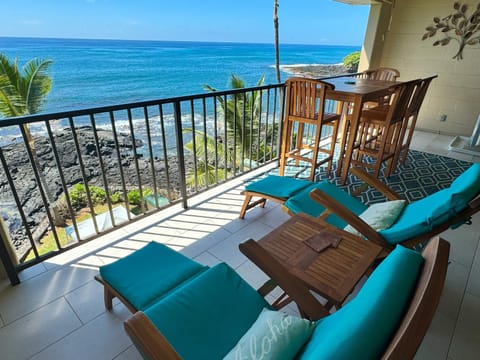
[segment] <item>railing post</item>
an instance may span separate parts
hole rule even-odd
[[[286,88],[284,84],[283,85],[280,89],[279,87],[280,99],[280,106],[279,127],[279,135],[277,139],[277,166],[280,166],[280,161],[282,142],[284,124],[285,104],[285,98]]]
[[[182,198],[183,208],[187,209],[188,206],[187,201],[186,176],[184,150],[182,124],[181,108],[180,101],[176,100],[174,103],[175,135],[176,133],[177,158],[177,163],[179,167],[180,183],[180,189]]]

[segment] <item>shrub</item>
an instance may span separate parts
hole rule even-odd
[[[140,206],[141,199],[140,190],[138,189],[133,189],[135,190],[130,190],[127,194],[127,198],[129,203],[135,205]],[[147,188],[144,188],[142,194],[143,192],[143,197],[147,196],[153,193],[151,189]]]
[[[94,205],[106,203],[106,194],[105,190],[99,187],[93,186],[89,186],[90,195],[93,203]]]
[[[69,192],[70,199],[72,206],[77,209],[84,207],[88,205],[88,201],[87,196],[85,185],[82,183],[78,183],[73,186]],[[91,198],[93,205],[102,204],[106,202],[106,194],[105,190],[99,187],[93,186],[89,186],[89,190]]]
[[[343,62],[344,67],[350,72],[356,72],[358,69],[358,67],[360,59],[360,51],[356,51],[344,57]]]
[[[121,198],[120,200],[120,194],[119,192],[115,192],[110,195],[110,201],[115,204],[116,203],[120,202]]]
[[[86,192],[84,184],[80,183],[78,183],[73,186],[69,192],[69,195],[72,207],[77,208],[81,208],[86,206],[87,204],[87,199]]]

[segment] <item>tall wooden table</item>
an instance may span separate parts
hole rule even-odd
[[[291,274],[306,284],[308,288],[319,294],[328,300],[326,307],[329,308],[334,305],[338,308],[352,291],[358,282],[371,266],[375,259],[382,252],[382,247],[371,242],[329,225],[318,221],[305,215],[296,215],[258,241],[262,247],[285,266]],[[321,232],[331,234],[341,238],[337,248],[330,247],[320,252],[314,250],[304,241]],[[256,264],[261,268],[261,264]]]
[[[350,166],[354,148],[355,140],[360,120],[362,108],[365,102],[377,100],[382,97],[390,94],[392,87],[402,82],[380,80],[362,79],[351,77],[337,77],[335,78],[325,79],[325,81],[335,86],[335,90],[327,91],[326,98],[347,104],[352,103],[352,112],[349,116],[351,121],[343,120],[342,135],[340,141],[340,154],[337,165],[337,175],[340,175],[342,183],[345,183]]]

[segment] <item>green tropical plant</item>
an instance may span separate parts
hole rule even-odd
[[[196,184],[203,187],[204,186],[215,183],[216,177],[217,175],[219,179],[225,179],[228,172],[227,168],[227,164],[223,164],[227,155],[227,163],[232,162],[232,154],[226,150],[223,143],[218,141],[213,137],[201,131],[195,131],[194,139],[184,145],[185,149],[194,154],[197,159],[197,163],[196,176],[194,170],[187,174],[186,183],[192,187]],[[192,133],[193,129],[184,129],[183,133]],[[216,164],[219,172],[215,172],[215,164]]]
[[[143,188],[141,193],[139,189],[135,189],[131,190],[127,193],[127,198],[129,203],[137,206],[141,206],[141,200],[142,196],[144,198],[154,192],[152,190],[148,188]]]
[[[25,64],[20,71],[17,58],[11,63],[5,54],[0,53],[0,113],[5,117],[11,117],[29,115],[37,113],[41,111],[45,103],[47,96],[51,89],[51,85],[52,81],[48,73],[49,68],[53,60],[32,59]]]
[[[227,99],[219,95],[216,99],[220,105],[220,117],[226,121],[226,139],[221,136],[217,139],[200,131],[196,131],[191,141],[185,144],[185,148],[196,156],[198,166],[196,170],[197,176],[193,172],[187,175],[187,184],[191,186],[196,184],[203,185],[214,183],[216,178],[224,179],[229,172],[239,168],[250,167],[253,163],[264,160],[271,154],[272,150],[268,144],[276,130],[272,127],[267,130],[261,128],[260,124],[261,110],[260,106],[261,96],[261,91],[250,91],[252,92],[233,94]],[[244,81],[236,75],[231,75],[231,89],[240,89],[245,87]],[[204,89],[211,92],[217,92],[215,88],[209,85],[204,85]],[[256,86],[262,86],[264,82],[264,75],[258,81]],[[193,129],[185,129],[184,132],[193,132]],[[207,153],[205,158],[205,148]]]
[[[48,73],[52,60],[33,59],[27,62],[20,71],[18,64],[18,58],[11,62],[5,54],[0,53],[0,114],[4,117],[12,117],[30,115],[40,112],[42,110],[51,89],[52,80]],[[51,193],[41,169],[39,161],[36,152],[34,140],[29,129],[28,124],[24,124],[23,127],[26,139],[32,152],[34,164],[38,170],[40,181],[40,185],[43,189],[47,199],[55,225],[62,225],[65,223],[63,218],[56,207],[54,198]]]
[[[82,183],[78,183],[74,185],[73,185],[69,192],[69,196],[72,207],[78,209],[82,208],[86,206],[88,202],[87,197],[85,185]]]
[[[221,114],[225,117],[227,125],[227,134],[226,145],[230,152],[234,152],[237,159],[249,156],[250,149],[252,149],[252,153],[256,153],[256,146],[258,137],[260,133],[260,99],[261,95],[260,91],[252,91],[247,94],[245,93],[233,94],[230,98],[226,100],[222,97],[217,97],[220,107]],[[231,74],[231,89],[237,89],[245,88],[245,83],[240,77]],[[218,90],[206,84],[204,88],[212,93]],[[264,75],[258,81],[256,86],[262,86],[264,83]],[[246,164],[239,164],[241,166]]]
[[[121,200],[121,196],[120,192],[115,192],[110,195],[110,201],[114,204],[119,203]]]
[[[69,191],[69,196],[72,207],[79,209],[84,207],[88,205],[88,199],[85,185],[82,183],[76,183]],[[104,204],[107,200],[106,196],[106,192],[103,188],[95,186],[89,186],[88,188],[90,195],[91,200],[94,205]]]
[[[360,51],[356,51],[344,57],[343,61],[343,65],[346,70],[350,72],[356,72],[358,69],[359,64],[360,60]]]
[[[107,199],[106,195],[106,191],[102,188],[95,186],[90,186],[89,189],[91,198],[94,205],[101,204],[105,203]]]

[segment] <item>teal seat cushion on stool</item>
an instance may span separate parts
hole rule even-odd
[[[144,313],[161,332],[184,360],[202,360],[221,359],[231,350],[257,319],[263,308],[269,308],[268,303],[232,269],[228,265],[221,263],[202,273],[194,279],[180,286],[147,310]]]
[[[144,247],[125,257],[105,266],[100,267],[100,274],[103,279],[134,306],[138,310],[144,310],[156,302],[160,298],[173,288],[188,279],[207,268],[162,244],[154,242],[151,242]]]
[[[272,175],[269,175],[264,178],[253,182],[247,185],[244,190],[248,191],[257,192],[263,194],[274,197],[282,198],[286,199],[293,195],[299,191],[309,186],[311,183],[310,181],[304,180],[288,177]]]
[[[314,189],[319,189],[333,198],[349,209],[357,215],[361,214],[368,207],[360,201],[341,189],[327,181],[324,181],[312,184],[287,200],[284,205],[294,214],[305,213],[313,217],[317,217],[326,209],[310,197],[310,192]],[[329,215],[326,221],[335,226],[342,229],[348,224],[336,215]]]
[[[359,292],[350,302],[334,313],[317,321],[313,335],[299,358],[303,360],[335,359],[339,360],[362,359],[380,359],[401,321],[413,295],[424,260],[421,254],[413,250],[398,245],[373,272]]]

